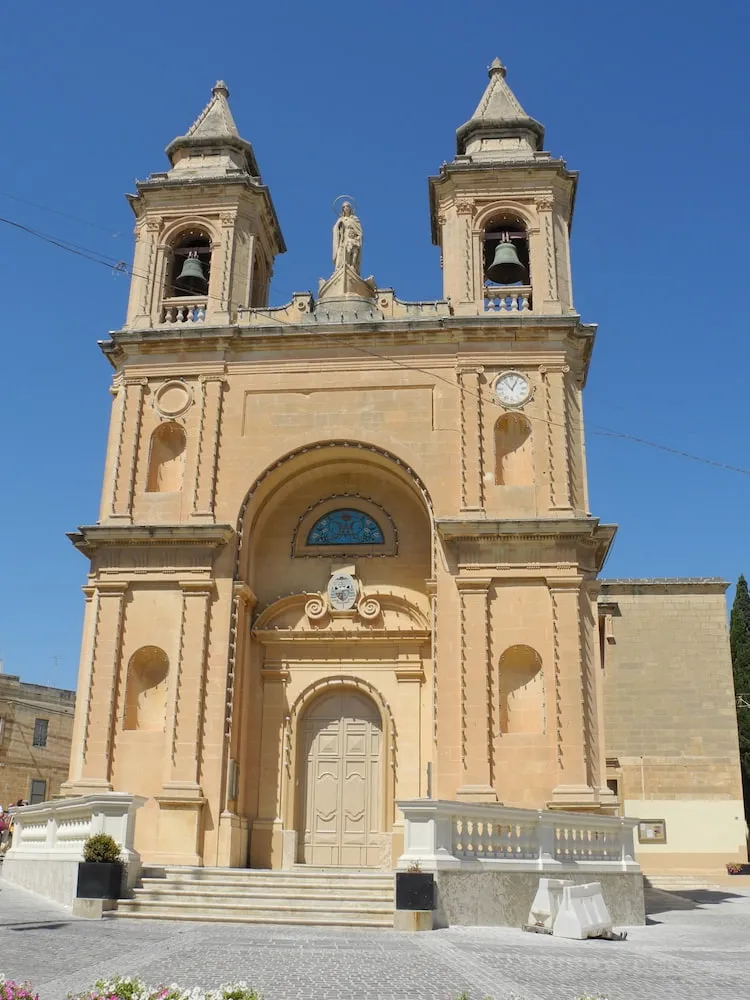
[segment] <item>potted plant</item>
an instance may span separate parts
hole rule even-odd
[[[396,872],[396,910],[424,911],[434,909],[434,877],[432,873],[424,873],[418,863],[413,863],[404,871]]]
[[[84,861],[79,863],[78,872],[77,897],[87,899],[119,899],[123,868],[120,858],[120,847],[109,834],[96,834],[89,837],[84,845],[83,851]]]
[[[746,875],[750,874],[750,864],[735,862],[731,862],[726,864],[727,873],[731,875]]]

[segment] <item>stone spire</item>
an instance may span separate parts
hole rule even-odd
[[[185,135],[175,138],[165,150],[174,168],[183,171],[189,169],[201,174],[212,173],[226,173],[227,169],[241,170],[259,178],[259,171],[251,145],[240,136],[228,103],[229,91],[225,82],[220,79],[212,89],[212,97]]]
[[[466,155],[477,161],[494,161],[498,162],[533,158],[534,153],[541,149],[544,138],[544,128],[540,123],[528,116],[506,82],[506,67],[496,57],[489,68],[489,82],[472,118],[457,130],[457,151],[459,155]]]

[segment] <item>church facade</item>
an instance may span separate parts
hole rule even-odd
[[[115,789],[148,797],[138,816],[136,846],[147,863],[282,868],[294,864],[389,867],[401,853],[403,831],[397,801],[424,797],[550,809],[617,812],[625,801],[616,784],[638,753],[620,730],[624,765],[607,756],[605,712],[618,713],[617,691],[605,710],[605,658],[619,627],[616,595],[601,595],[600,571],[616,532],[589,511],[581,401],[596,329],[582,321],[573,304],[568,240],[578,176],[543,149],[543,127],[523,111],[496,59],[478,108],[457,133],[457,156],[430,179],[431,233],[442,254],[444,296],[439,302],[405,302],[361,273],[363,229],[352,200],[343,202],[333,232],[332,273],[314,295],[300,292],[284,307],[267,305],[274,258],[286,248],[276,213],[250,144],[239,135],[221,81],[193,127],[166,148],[171,168],[140,183],[130,200],[136,219],[136,246],[126,323],[101,346],[114,368],[113,403],[99,522],[70,536],[90,564],[68,794]],[[725,710],[732,682],[720,634],[716,640],[726,762],[721,792],[733,815],[742,807],[736,746]],[[729,840],[741,855],[742,826],[734,822]]]

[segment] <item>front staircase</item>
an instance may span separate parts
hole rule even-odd
[[[134,898],[119,901],[115,913],[118,917],[183,920],[222,921],[253,923],[314,925],[332,927],[388,928],[393,926],[394,900],[394,877],[392,873],[378,871],[339,869],[313,869],[301,865],[285,872],[254,869],[198,868],[169,866],[159,869],[143,868],[142,887],[135,889]]]

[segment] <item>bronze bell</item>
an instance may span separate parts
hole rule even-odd
[[[486,270],[486,278],[491,282],[502,285],[507,285],[526,281],[526,270],[519,258],[515,247],[512,242],[499,242],[496,247],[493,261]]]
[[[175,289],[178,294],[205,294],[208,287],[202,264],[199,259],[196,252],[192,251],[185,261],[181,271],[175,282]]]

